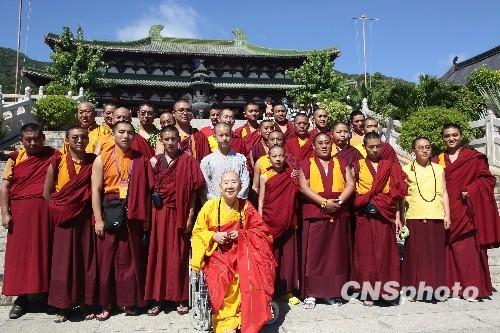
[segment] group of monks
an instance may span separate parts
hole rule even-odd
[[[451,123],[443,127],[442,138],[448,150],[433,158],[431,141],[424,137],[415,138],[412,148],[416,160],[402,167],[393,148],[379,137],[378,121],[355,110],[347,123],[329,124],[327,110],[316,109],[311,119],[300,113],[290,122],[284,104],[273,105],[273,120],[260,120],[260,105],[251,102],[244,107],[245,125],[234,130],[235,110],[213,107],[210,111],[211,125],[199,130],[191,127],[192,112],[190,103],[181,99],[174,104],[173,111],[160,114],[161,131],[154,126],[155,110],[146,103],[138,108],[139,125],[134,129],[130,110],[109,104],[103,108],[104,123],[97,125],[94,105],[82,101],[77,109],[78,125],[68,128],[61,150],[45,146],[42,128],[34,123],[22,126],[20,140],[23,148],[10,154],[3,174],[0,197],[3,225],[8,231],[2,294],[17,297],[8,317],[17,319],[28,310],[34,294],[43,294],[42,301],[57,310],[55,322],[66,322],[72,311],[78,308],[85,320],[108,320],[114,308],[135,316],[143,309],[153,317],[172,306],[180,315],[188,313],[189,271],[204,273],[209,292],[214,332],[258,332],[273,315],[269,305],[273,297],[280,297],[292,305],[302,303],[305,309],[313,309],[318,299],[337,306],[346,301],[345,286],[354,281],[357,285],[346,290],[369,307],[379,301],[394,304],[403,287],[454,288],[454,296],[476,301],[492,295],[486,249],[500,246],[500,219],[493,194],[496,178],[490,173],[485,155],[463,145],[460,127]],[[399,253],[397,238],[405,239],[403,261]],[[413,293],[409,300],[423,300]]]

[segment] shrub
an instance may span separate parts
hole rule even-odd
[[[44,93],[46,95],[60,95],[65,96],[71,89],[69,86],[53,81],[51,82],[45,86]]]
[[[319,107],[325,109],[328,114],[328,123],[330,126],[337,122],[342,122],[347,123],[349,116],[353,109],[348,105],[342,102],[332,99],[327,98],[320,96],[318,96],[319,103]]]
[[[403,123],[399,139],[399,143],[405,151],[411,152],[411,143],[416,137],[423,136],[428,138],[431,142],[434,156],[445,150],[445,147],[441,139],[441,130],[443,126],[448,123],[454,123],[460,125],[462,129],[465,143],[471,140],[474,136],[469,124],[469,118],[463,113],[457,110],[443,107],[427,107],[419,110],[410,115]]]
[[[52,96],[47,96],[37,101],[34,112],[41,120],[48,130],[59,130],[64,129],[76,123],[77,121],[76,114],[76,110],[78,106],[78,102],[65,96],[54,95]]]

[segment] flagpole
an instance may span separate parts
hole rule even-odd
[[[16,63],[15,82],[14,93],[17,94],[18,92],[18,84],[19,68],[20,48],[21,34],[21,30],[22,24],[21,26],[22,18],[22,4],[23,6],[22,0],[19,0],[18,17],[18,21],[17,42]]]

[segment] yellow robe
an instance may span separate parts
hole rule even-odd
[[[199,213],[193,229],[191,241],[192,249],[192,255],[190,264],[193,269],[198,270],[204,268],[204,258],[211,255],[217,248],[218,244],[212,239],[215,232],[210,230],[209,228],[217,227],[218,221],[218,208],[219,198],[215,198],[206,202]],[[219,311],[213,314],[213,325],[215,333],[236,329],[241,325],[241,312],[240,308],[241,302],[241,295],[239,285],[239,276],[236,274],[226,293],[223,304]],[[229,222],[239,220],[238,200],[233,208],[228,207],[222,198],[220,213],[220,225],[222,226]]]
[[[101,125],[94,128],[88,132],[89,140],[89,142],[86,148],[86,152],[89,153],[94,153],[95,149],[97,145],[101,139],[103,137],[111,134],[111,129],[105,122],[101,124]],[[64,154],[69,153],[68,148],[66,143],[63,143],[63,145],[61,151]]]

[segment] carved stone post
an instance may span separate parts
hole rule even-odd
[[[494,128],[494,123],[495,115],[493,111],[488,109],[486,113],[485,120],[485,133],[486,149],[486,153],[488,160],[489,165],[495,165],[495,148],[494,135],[495,137]]]

